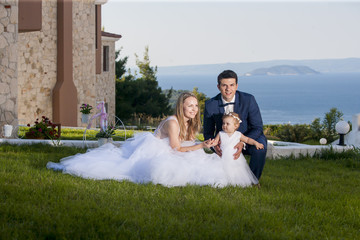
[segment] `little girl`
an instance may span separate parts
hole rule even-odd
[[[254,175],[250,169],[242,152],[238,159],[234,160],[234,153],[238,150],[233,147],[241,140],[247,144],[255,145],[257,149],[262,149],[265,147],[260,143],[251,138],[247,137],[236,130],[239,128],[241,121],[238,114],[233,112],[231,112],[223,116],[222,120],[223,120],[222,128],[223,130],[218,133],[214,140],[213,145],[217,145],[220,140],[220,147],[222,151],[222,155],[221,157],[223,164],[224,169],[229,181],[233,185],[248,186],[254,184],[259,184],[258,179]]]

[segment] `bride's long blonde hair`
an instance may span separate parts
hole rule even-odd
[[[187,98],[192,97],[196,98],[197,99],[196,95],[191,92],[184,92],[178,98],[175,110],[175,114],[179,123],[180,129],[180,140],[184,141],[193,140],[195,139],[196,135],[200,130],[201,129],[200,112],[200,108],[198,111],[194,119],[189,119],[188,123],[188,127],[186,129],[186,124],[184,120],[184,102]]]

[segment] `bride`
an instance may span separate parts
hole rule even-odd
[[[143,133],[136,135],[132,138],[125,141],[120,149],[110,143],[104,145],[98,148],[89,150],[83,154],[79,154],[61,159],[60,163],[48,162],[47,168],[78,176],[85,178],[101,179],[127,180],[137,183],[146,183],[151,182],[155,184],[161,184],[165,186],[184,186],[188,184],[205,185],[209,185],[215,187],[223,187],[229,185],[249,186],[256,182],[246,179],[235,184],[229,181],[227,173],[219,156],[215,154],[207,154],[202,149],[214,146],[214,140],[209,140],[195,144],[195,138],[201,127],[199,108],[196,96],[190,92],[186,92],[181,94],[177,101],[175,114],[162,121],[154,133]]]

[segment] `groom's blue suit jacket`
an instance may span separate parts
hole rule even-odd
[[[262,143],[266,146],[266,139],[263,133],[263,124],[261,115],[260,110],[256,101],[253,95],[243,92],[237,91],[235,97],[234,112],[238,113],[242,122],[237,130],[244,134],[246,136],[256,140]],[[218,132],[222,129],[222,117],[224,114],[224,109],[220,93],[218,95],[205,102],[204,122],[203,129],[204,135],[204,139],[214,138]]]

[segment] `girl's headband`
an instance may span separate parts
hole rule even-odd
[[[230,116],[236,119],[239,123],[239,124],[243,121],[241,119],[236,116],[235,116],[231,113],[229,113],[225,115]]]

